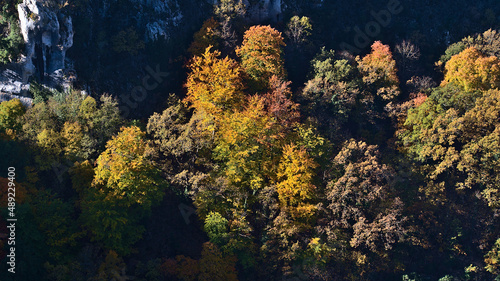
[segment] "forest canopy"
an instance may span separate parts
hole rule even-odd
[[[371,35],[369,46],[357,53],[331,47],[320,39],[326,26],[297,0],[293,12],[271,20],[254,20],[252,7],[243,1],[223,0],[217,2],[189,36],[189,42],[179,43],[171,78],[181,85],[174,91],[147,98],[130,117],[122,113],[123,100],[113,93],[85,91],[82,82],[101,84],[105,76],[100,60],[94,72],[84,71],[80,82],[62,90],[33,83],[31,106],[15,98],[0,102],[0,190],[0,235],[1,280],[8,280],[8,215],[15,210],[16,226],[16,270],[18,280],[500,280],[500,72],[500,29],[472,30],[467,36],[446,44],[439,54],[432,54],[430,42],[417,40],[420,34],[387,40],[385,36]],[[116,64],[136,62],[145,54],[168,43],[143,41],[140,30],[128,26],[110,37],[109,49],[99,54],[105,62],[114,62],[104,54],[112,51]],[[8,65],[18,57],[22,45],[10,1],[1,14],[0,64]],[[493,9],[485,24],[499,29],[499,21]],[[15,209],[7,204],[10,186],[16,186]],[[67,8],[73,12],[88,4],[83,1],[72,1]],[[92,53],[93,41],[81,55]],[[105,87],[122,81],[119,75]],[[317,0],[307,5],[322,5]]]

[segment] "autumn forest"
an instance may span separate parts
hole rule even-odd
[[[142,39],[140,29],[125,28],[108,39],[82,28],[86,15],[79,13],[93,1],[76,0],[63,7],[74,17],[75,35],[73,50],[68,52],[79,75],[69,88],[48,87],[41,79],[32,79],[27,96],[29,104],[16,97],[0,103],[0,280],[181,280],[185,281],[280,280],[500,280],[500,17],[481,15],[480,32],[471,28],[440,47],[422,39],[426,32],[400,37],[390,37],[382,29],[397,30],[400,25],[377,23],[381,32],[350,38],[322,39],[327,29],[317,12],[289,4],[283,17],[260,22],[252,19],[248,2],[224,0],[208,5],[208,12],[175,48]],[[0,23],[4,31],[0,47],[4,68],[23,53],[21,39],[15,37],[14,25],[17,1],[0,1],[4,7]],[[148,76],[134,74],[134,66],[156,52],[172,53],[164,70],[149,64]],[[15,216],[15,273],[9,272],[12,249],[12,220]],[[136,75],[143,86],[130,91],[121,89]],[[394,0],[387,7],[396,22],[399,13]],[[118,92],[130,94],[140,105],[133,107]],[[104,50],[92,41],[102,39]],[[355,43],[368,39],[366,47]],[[144,89],[144,100],[137,89]]]

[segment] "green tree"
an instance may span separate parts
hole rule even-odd
[[[80,204],[82,210],[80,220],[83,227],[90,235],[92,241],[96,241],[105,249],[112,250],[121,255],[126,255],[130,254],[132,245],[142,238],[142,233],[146,230],[140,223],[145,214],[143,208],[131,207],[114,200],[109,200],[106,195],[98,190],[92,189],[88,189],[82,196]]]
[[[73,160],[80,159],[94,159],[98,157],[98,152],[104,150],[106,142],[117,132],[123,123],[123,119],[120,117],[117,101],[107,95],[101,96],[99,106],[96,100],[91,97],[83,97],[80,92],[74,91],[67,93],[58,93],[49,97],[46,102],[40,102],[29,108],[21,118],[22,130],[19,134],[19,138],[35,147],[41,141],[47,144],[56,144],[60,151]],[[63,155],[52,154],[52,158],[58,161],[58,157]],[[49,167],[51,163],[46,163],[44,166]],[[48,147],[57,147],[52,145],[48,145]],[[58,139],[58,141],[48,141]]]
[[[327,50],[323,47],[311,62],[312,69],[310,74],[312,77],[306,84],[301,94],[306,103],[308,115],[318,117],[318,123],[323,125],[328,124],[337,123],[341,121],[345,122],[356,104],[357,99],[361,96],[360,92],[363,87],[361,76],[355,64],[345,59],[336,59],[334,50]],[[330,131],[334,134],[334,129]]]
[[[500,262],[500,239],[497,239],[493,247],[485,256],[486,270],[491,273],[497,276],[497,279],[499,275],[500,276],[499,266]]]
[[[206,216],[205,221],[204,228],[209,237],[211,242],[219,246],[223,246],[227,241],[229,228],[229,221],[225,218],[218,212],[211,212]]]
[[[416,160],[422,164],[428,179],[437,183],[446,181],[447,185],[462,189],[478,189],[483,191],[486,198],[491,206],[496,207],[497,202],[498,165],[498,160],[495,156],[499,150],[498,122],[499,95],[498,90],[491,90],[484,92],[469,92],[449,86],[435,90],[421,105],[409,110],[407,119],[399,133],[404,149]]]
[[[20,53],[22,52],[23,40],[17,20],[17,13],[8,10],[15,10],[15,8],[18,3],[10,3],[2,2],[2,10],[0,13],[0,33],[3,35],[0,39],[0,65],[6,64],[16,60]],[[10,2],[15,2],[13,1],[7,1]]]
[[[63,201],[50,191],[39,191],[34,197],[32,203],[32,211],[35,219],[41,232],[45,234],[46,240],[46,245],[49,246],[49,257],[57,262],[71,259],[74,252],[77,248],[79,240],[83,235],[75,219],[75,211],[71,203]]]
[[[111,38],[112,46],[114,51],[118,53],[127,53],[130,55],[137,55],[139,50],[144,49],[145,45],[143,41],[139,39],[136,31],[132,26],[127,29],[119,32]]]
[[[100,151],[104,150],[107,141],[119,131],[124,122],[120,114],[117,101],[109,95],[104,94],[100,98],[99,106],[93,97],[86,97],[81,103],[79,107],[79,118],[84,120],[80,122],[84,127],[85,133],[81,141],[84,158],[89,159],[87,158],[95,159]]]

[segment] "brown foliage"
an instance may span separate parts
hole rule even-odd
[[[341,170],[341,176],[328,184],[327,189],[328,207],[333,215],[332,226],[346,229],[351,233],[350,242],[351,246],[357,248],[366,248],[372,251],[388,250],[402,238],[405,232],[404,224],[405,218],[401,215],[402,203],[400,199],[394,196],[391,184],[395,174],[392,168],[380,162],[379,153],[376,146],[349,140],[335,158],[334,163]]]

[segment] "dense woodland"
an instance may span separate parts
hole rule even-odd
[[[16,168],[17,263],[15,279],[6,271],[7,240],[0,240],[0,280],[429,280],[500,280],[500,7],[496,1],[401,1],[402,10],[364,46],[355,43],[348,27],[362,26],[373,20],[371,13],[387,9],[386,1],[327,1],[319,8],[317,1],[290,1],[282,18],[273,23],[253,23],[248,17],[245,5],[233,0],[222,0],[212,7],[206,3],[192,8],[192,23],[179,33],[178,40],[145,42],[141,28],[128,21],[126,0],[112,1],[111,16],[101,18],[89,8],[105,5],[99,1],[75,0],[64,6],[75,20],[75,46],[70,50],[79,78],[70,91],[50,90],[34,81],[30,90],[34,105],[26,108],[17,98],[0,103],[0,207],[0,233],[7,233],[7,166]],[[22,53],[22,42],[15,19],[15,1],[2,1],[0,64],[8,64]],[[145,65],[155,70],[156,60],[167,74],[137,107],[130,107],[122,98],[145,76]],[[101,24],[122,19],[129,25]]]

